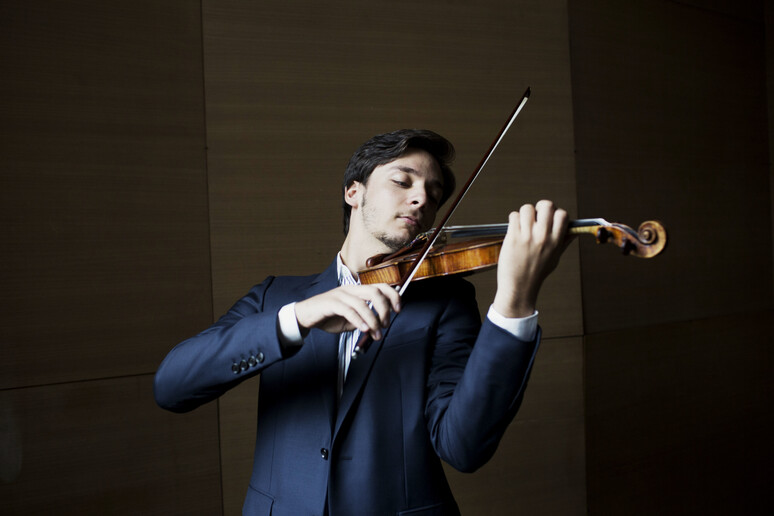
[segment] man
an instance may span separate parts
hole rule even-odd
[[[155,385],[156,403],[170,410],[183,412],[210,401],[250,376],[261,373],[258,425],[252,474],[243,514],[276,515],[328,514],[334,516],[381,514],[442,515],[459,513],[440,464],[442,459],[461,471],[474,471],[491,457],[520,404],[539,341],[535,307],[541,283],[557,264],[566,240],[567,214],[546,200],[511,213],[499,260],[496,295],[482,326],[472,286],[460,278],[430,279],[412,283],[402,298],[388,285],[358,285],[357,274],[371,255],[393,252],[433,225],[437,210],[453,191],[454,180],[448,165],[454,154],[452,145],[431,131],[403,130],[371,138],[353,156],[346,170],[343,195],[346,238],[337,257],[324,273],[306,277],[270,277],[253,288],[210,328],[174,348],[159,367]],[[360,333],[368,333],[375,341],[363,355],[350,361],[351,350]]]

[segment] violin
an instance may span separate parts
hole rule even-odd
[[[494,268],[497,264],[507,224],[488,224],[473,226],[448,226],[442,229],[439,239],[442,243],[431,248],[413,276],[413,281],[456,274],[470,274]],[[666,230],[660,222],[652,220],[641,223],[637,231],[623,224],[609,222],[601,218],[573,220],[569,223],[568,234],[593,234],[598,244],[608,243],[616,246],[626,255],[642,258],[651,258],[662,252],[666,246],[667,240]],[[362,284],[385,283],[395,286],[400,285],[417,257],[420,250],[434,230],[430,230],[417,236],[410,244],[390,255],[384,254],[373,256],[366,261],[367,267],[358,273]],[[475,238],[447,244],[449,237],[471,237]]]

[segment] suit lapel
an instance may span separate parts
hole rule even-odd
[[[366,352],[351,361],[336,417],[336,423],[334,429],[334,439],[347,416],[355,404],[371,371],[384,342],[388,337],[390,329],[395,318],[399,314],[395,314],[392,319],[391,324],[383,333],[383,337],[381,340],[372,342],[370,346]]]

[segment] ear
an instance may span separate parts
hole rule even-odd
[[[345,188],[344,193],[344,198],[346,203],[352,208],[358,208],[361,202],[362,194],[365,188],[363,184],[355,180],[349,187]]]

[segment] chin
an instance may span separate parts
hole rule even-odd
[[[392,235],[388,236],[385,236],[380,239],[381,243],[386,246],[386,248],[392,252],[398,251],[412,242],[414,238],[413,236],[397,235]]]

